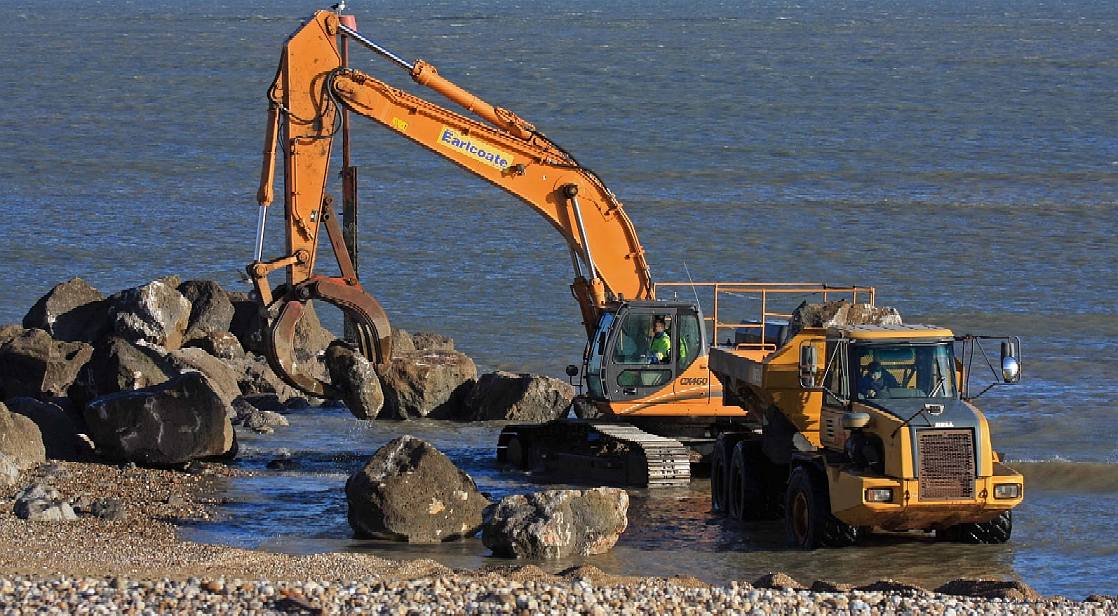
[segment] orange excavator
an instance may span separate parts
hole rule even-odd
[[[352,318],[360,351],[380,369],[391,356],[390,326],[385,312],[359,282],[326,188],[332,146],[339,134],[343,140],[342,199],[356,208],[357,174],[348,157],[349,113],[364,117],[425,148],[519,198],[545,218],[566,241],[575,273],[570,289],[580,308],[587,341],[581,367],[567,366],[568,376],[580,376],[583,393],[575,400],[576,420],[507,426],[499,436],[498,460],[525,468],[561,470],[573,481],[583,474],[594,482],[657,486],[686,484],[697,452],[712,448],[722,425],[745,422],[749,416],[740,406],[724,404],[721,386],[709,370],[707,321],[696,302],[658,301],[643,249],[624,207],[598,176],[531,124],[507,109],[489,104],[443,77],[432,65],[421,60],[409,63],[358,32],[353,16],[319,10],[290,36],[284,47],[275,81],[267,92],[270,103],[260,190],[256,259],[247,269],[262,304],[271,366],[288,384],[317,397],[336,397],[331,384],[313,376],[299,361],[293,343],[296,325],[311,300],[332,303]],[[474,119],[411,94],[347,66],[350,41],[367,48],[478,118]],[[266,214],[273,197],[277,148],[283,153],[286,255],[261,261]],[[322,223],[342,274],[332,277],[314,273]],[[286,270],[287,282],[273,290],[266,277],[280,268]]]

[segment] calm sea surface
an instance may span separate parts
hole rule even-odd
[[[1118,4],[1110,1],[920,2],[570,2],[561,8],[503,2],[352,1],[360,30],[406,58],[422,57],[477,95],[519,112],[601,175],[627,206],[658,280],[702,279],[799,280],[869,284],[911,321],[935,322],[965,333],[1018,334],[1024,339],[1026,383],[983,396],[999,449],[1020,462],[1030,483],[1009,545],[972,547],[889,539],[852,550],[801,553],[782,548],[779,526],[740,526],[711,520],[703,483],[673,494],[635,494],[632,527],[612,553],[590,560],[604,569],[628,573],[690,573],[719,582],[782,569],[798,577],[852,580],[891,577],[931,584],[962,574],[1019,577],[1045,593],[1118,592],[1118,273],[1114,271],[1118,218]],[[16,322],[52,284],[78,274],[107,293],[170,273],[215,279],[234,289],[251,254],[265,99],[282,41],[318,5],[303,2],[0,2],[0,322]],[[569,258],[552,228],[517,201],[374,125],[355,124],[355,157],[363,178],[362,276],[397,325],[446,332],[482,365],[557,374],[582,351],[578,310],[568,293]],[[195,538],[288,551],[367,549],[400,558],[431,556],[462,566],[491,562],[477,541],[426,549],[353,542],[344,521],[343,479],[377,447],[406,429],[443,446],[495,496],[524,489],[524,478],[500,473],[489,462],[498,425],[362,424],[336,411],[315,411],[275,437],[248,439],[244,466],[257,469],[282,446],[306,457],[306,469],[233,483],[228,520],[190,530]],[[407,76],[355,49],[355,66],[407,87]],[[269,246],[279,254],[279,226],[272,225]]]

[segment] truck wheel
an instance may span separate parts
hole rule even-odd
[[[727,503],[727,480],[729,473],[729,462],[724,439],[720,439],[716,442],[711,459],[710,483],[711,489],[711,505],[712,513],[719,515],[724,515],[728,514]]]
[[[957,524],[944,530],[944,538],[950,541],[973,544],[1004,544],[1010,539],[1012,530],[1012,512],[1007,510],[989,522]]]
[[[732,515],[739,520],[748,521],[765,519],[768,508],[764,488],[764,466],[760,457],[762,455],[756,443],[743,441],[738,443],[734,448],[730,466],[731,470],[728,491],[728,501]]]
[[[787,534],[790,544],[805,549],[813,549],[819,547],[843,547],[853,545],[857,537],[856,527],[841,522],[830,512],[830,504],[826,483],[806,468],[801,466],[792,471],[789,479],[785,504],[785,517]]]
[[[530,452],[526,443],[521,436],[513,436],[508,442],[506,446],[506,454],[505,463],[513,467],[523,470],[528,470],[530,467]]]

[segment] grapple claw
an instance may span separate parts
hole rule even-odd
[[[294,347],[296,325],[303,315],[308,302],[318,300],[334,305],[351,317],[356,325],[358,348],[380,373],[391,358],[392,350],[389,320],[379,302],[365,292],[359,284],[352,284],[341,278],[314,276],[288,289],[268,306],[267,314],[276,315],[265,323],[267,360],[277,375],[290,385],[309,395],[322,398],[338,398],[339,394],[334,386],[301,370]]]

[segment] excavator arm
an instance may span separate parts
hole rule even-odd
[[[572,292],[580,306],[587,335],[591,335],[602,312],[622,300],[652,299],[654,286],[634,228],[619,201],[595,174],[517,115],[482,100],[439,75],[434,66],[422,61],[408,63],[356,32],[355,24],[330,11],[319,11],[287,40],[269,97],[270,103],[259,197],[260,207],[256,260],[247,268],[265,308],[272,366],[288,382],[314,395],[330,395],[329,385],[299,374],[292,341],[295,325],[306,301],[317,298],[339,306],[358,321],[359,344],[368,358],[382,364],[391,353],[387,318],[380,306],[360,286],[345,248],[326,189],[332,145],[343,109],[376,122],[520,198],[541,215],[560,233],[568,246],[575,271]],[[437,92],[485,121],[475,120],[394,87],[367,74],[344,66],[338,44],[342,35],[367,47],[409,73],[414,81]],[[277,145],[284,157],[284,200],[287,255],[271,261],[261,261],[264,222],[272,199]],[[324,221],[342,276],[325,277],[314,274],[320,227]],[[287,269],[287,285],[274,295],[267,282],[267,274],[278,269]],[[346,194],[355,194],[355,186],[345,186]],[[343,174],[351,182],[355,174]]]

